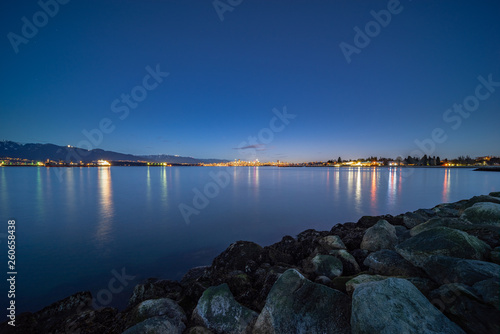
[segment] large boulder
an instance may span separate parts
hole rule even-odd
[[[500,332],[500,323],[495,320],[500,318],[500,311],[490,305],[484,304],[481,299],[470,286],[458,283],[451,283],[443,285],[438,289],[432,292],[429,297],[434,305],[439,309],[450,319],[459,325],[469,333],[473,333],[496,334]]]
[[[392,333],[449,333],[464,333],[462,329],[447,318],[432,305],[419,291],[416,287],[405,279],[389,278],[381,281],[366,283],[358,286],[353,295],[352,304],[351,325],[353,334]]]
[[[423,276],[424,274],[422,270],[414,266],[400,255],[394,251],[385,249],[372,253],[365,259],[364,264],[369,267],[370,273],[388,276],[404,276],[408,277],[417,276]]]
[[[346,275],[348,276],[356,274],[360,272],[360,268],[355,258],[346,250],[341,249],[339,250],[332,250],[328,253],[341,261],[343,269],[343,271],[342,275]]]
[[[239,270],[248,273],[252,272],[258,268],[258,264],[264,261],[265,252],[261,246],[253,242],[243,241],[237,241],[229,246],[228,248],[214,259],[210,269],[211,275],[215,275],[222,272],[222,273],[233,270]]]
[[[158,299],[154,299],[143,301],[126,314],[125,319],[126,327],[130,327],[146,320],[150,318],[157,317],[155,321],[147,322],[140,327],[147,325],[148,326],[152,326],[152,322],[161,328],[165,327],[178,329],[180,334],[185,328],[186,316],[182,308],[174,301],[168,298],[160,298]],[[165,324],[169,321],[170,325]]]
[[[313,257],[311,261],[315,274],[319,276],[325,276],[331,279],[342,275],[343,269],[343,265],[341,261],[335,257],[331,255],[324,255],[318,254]]]
[[[267,298],[266,303],[255,325],[254,333],[308,333],[312,334],[327,333],[350,333],[349,317],[350,311],[350,305],[349,298],[344,294],[338,291],[319,284],[314,283],[308,280],[296,270],[290,268],[280,277],[271,290]]]
[[[257,313],[239,304],[234,298],[227,284],[222,284],[215,287],[211,287],[206,290],[200,298],[192,316],[195,323],[199,324],[218,333],[250,333],[253,325],[258,315]]]
[[[457,230],[445,227],[438,227],[424,231],[402,243],[396,246],[396,251],[404,258],[417,267],[422,267],[427,260],[429,256],[436,255],[441,255],[469,259],[482,260],[487,257],[491,249],[487,244],[477,238],[470,235],[462,231]]]
[[[386,220],[379,220],[375,225],[367,229],[363,237],[361,244],[361,249],[365,249],[371,251],[376,251],[382,249],[394,249],[394,246],[398,243],[398,239],[395,227],[387,222]]]
[[[431,256],[426,262],[422,269],[435,281],[441,284],[456,283],[462,283],[471,286],[477,282],[493,278],[500,280],[500,265],[489,262],[442,256]]]
[[[405,226],[409,229],[413,228],[418,225],[423,223],[429,219],[429,216],[425,214],[414,212],[408,212],[402,215],[404,226]]]
[[[491,224],[500,225],[500,204],[496,203],[486,202],[481,202],[473,205],[465,210],[461,216],[461,218],[470,222],[474,224]]]

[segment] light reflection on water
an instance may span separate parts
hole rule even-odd
[[[214,256],[236,240],[251,240],[264,245],[279,241],[283,235],[294,235],[308,228],[328,230],[337,222],[356,221],[363,215],[397,214],[500,190],[500,173],[483,173],[465,169],[447,169],[419,168],[410,173],[403,168],[284,168],[262,167],[219,168],[193,167],[120,167],[72,168],[65,173],[62,182],[47,168],[23,168],[1,167],[0,172],[0,220],[5,221],[14,217],[19,223],[20,252],[26,265],[23,273],[32,284],[18,282],[26,295],[19,297],[20,305],[24,305],[24,310],[34,310],[77,291],[86,290],[98,291],[109,282],[109,271],[126,267],[132,276],[177,279],[190,267],[209,264]],[[192,215],[191,225],[186,225],[178,208],[181,202],[193,206],[194,189],[204,192],[204,186],[213,181],[208,172],[225,172],[231,181],[196,215]]]

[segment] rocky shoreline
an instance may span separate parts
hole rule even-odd
[[[500,333],[500,193],[496,192],[453,203],[440,204],[431,209],[421,209],[396,216],[364,216],[356,223],[337,224],[329,231],[306,230],[295,237],[286,236],[279,242],[264,248],[252,242],[240,241],[233,243],[208,266],[190,269],[180,281],[150,279],[135,286],[127,308],[122,311],[111,308],[93,309],[91,292],[80,292],[33,313],[25,313],[17,316],[15,329],[5,322],[0,325],[0,333],[190,333],[442,333]]]

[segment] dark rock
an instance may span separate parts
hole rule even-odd
[[[204,327],[200,326],[196,326],[187,330],[186,334],[212,334],[214,333],[210,330]]]
[[[474,204],[482,202],[488,202],[500,204],[500,198],[492,196],[482,195],[478,196],[475,196],[468,200],[463,201],[459,207],[461,211],[473,206]]]
[[[466,220],[474,224],[489,224],[500,225],[500,204],[496,203],[486,202],[480,202],[464,210],[463,214],[461,215],[461,219]]]
[[[227,249],[215,258],[210,269],[211,273],[216,272],[225,272],[235,270],[239,270],[247,273],[252,272],[257,269],[258,265],[259,264],[267,261],[263,256],[263,248],[259,245],[255,243],[246,241],[237,241],[229,246]]]
[[[366,250],[360,249],[356,249],[352,251],[351,250],[351,254],[355,259],[359,266],[361,271],[365,271],[368,270],[368,267],[364,265],[364,262],[366,258],[369,254],[370,252]]]
[[[397,278],[389,278],[381,281],[365,283],[357,287],[353,293],[351,323],[353,334],[386,333],[465,333],[459,327],[448,319],[431,304],[419,291],[415,286],[406,280]]]
[[[357,225],[366,229],[371,227],[381,220],[385,220],[389,222],[392,225],[404,225],[403,219],[400,217],[394,217],[391,215],[384,215],[380,216],[364,216],[359,219],[357,223]]]
[[[425,222],[416,226],[410,230],[410,236],[414,236],[426,230],[437,227],[445,227],[463,230],[462,228],[466,226],[471,226],[473,225],[469,222],[460,218],[452,217],[435,217]]]
[[[328,235],[324,237],[323,237],[318,240],[319,245],[326,251],[328,251],[338,249],[346,249],[346,247],[339,236],[335,235]]]
[[[185,285],[196,280],[206,274],[207,270],[211,267],[209,266],[198,266],[200,267],[196,267],[192,268],[185,273],[180,282],[181,285]]]
[[[274,285],[267,298],[266,303],[255,325],[254,333],[308,333],[312,334],[319,333],[350,333],[349,317],[350,311],[350,305],[348,297],[342,293],[320,284],[314,283],[308,280],[296,270],[290,269],[283,274]]]
[[[185,324],[187,318],[182,308],[174,301],[168,298],[160,298],[158,299],[152,299],[144,301],[140,303],[124,315],[124,323],[126,328],[137,327],[130,332],[136,333],[138,328],[147,328],[143,326],[151,327],[153,323],[159,326],[159,328],[167,327],[180,333],[186,328]],[[157,319],[145,323],[140,326],[134,326],[146,320],[155,317]]]
[[[346,292],[350,294],[352,294],[358,286],[365,283],[384,280],[390,277],[387,276],[377,275],[361,274],[359,275],[354,277],[349,280],[345,283]]]
[[[473,285],[473,289],[476,291],[477,295],[481,297],[484,302],[494,307],[500,311],[500,282],[497,278],[493,278],[478,282]]]
[[[456,218],[460,216],[460,212],[459,210],[461,206],[460,204],[454,203],[444,203],[446,204],[442,204],[438,205],[432,209],[436,214],[437,216],[442,217]]]
[[[339,236],[342,240],[348,250],[359,249],[364,234],[367,229],[355,223],[345,223],[343,224],[338,224],[332,227],[329,234],[334,234]]]
[[[457,230],[444,227],[438,227],[424,231],[402,243],[396,246],[396,250],[401,256],[414,265],[418,267],[422,267],[430,255],[439,255],[450,256],[469,259],[483,260],[490,253],[490,247],[482,241],[464,232]]]
[[[490,260],[495,263],[498,264],[500,264],[500,247],[496,246],[490,253]]]
[[[360,248],[365,249],[371,251],[376,251],[382,249],[393,249],[398,242],[395,227],[384,220],[381,220],[373,226],[367,229],[363,237]]]
[[[346,275],[349,276],[354,275],[360,272],[361,270],[356,260],[348,251],[342,249],[338,250],[332,250],[328,253],[341,261],[343,269],[342,274],[342,275]]]
[[[433,304],[440,310],[450,319],[459,325],[469,333],[486,333],[496,334],[500,332],[500,323],[494,319],[499,319],[500,313],[498,310],[491,306],[484,304],[480,298],[476,295],[471,287],[463,284],[455,283],[450,283],[442,286],[430,294],[430,298]]]
[[[311,263],[314,271],[316,275],[321,276],[325,276],[331,279],[342,275],[343,270],[343,266],[341,261],[335,257],[330,255],[324,255],[318,254],[311,259]]]
[[[424,271],[435,281],[441,284],[456,283],[462,283],[471,286],[477,282],[493,278],[500,280],[500,265],[488,262],[450,257],[442,256],[430,256],[423,267]]]
[[[388,276],[404,276],[409,277],[420,276],[424,276],[425,274],[421,269],[414,267],[411,263],[406,260],[400,255],[394,251],[385,249],[370,254],[365,260],[364,264],[370,269],[370,273]]]
[[[395,226],[396,234],[398,239],[398,243],[401,243],[405,241],[411,237],[410,230],[409,230],[404,226],[403,226],[397,225],[399,226]]]
[[[496,197],[500,197],[500,192],[492,192],[488,194],[490,195],[488,196]]]
[[[149,318],[129,328],[121,334],[142,334],[146,333],[151,334],[182,334],[185,328],[184,323],[179,327],[172,324],[167,317],[163,316],[154,316],[156,317]]]
[[[182,287],[178,282],[169,280],[159,280],[151,278],[144,283],[139,284],[135,286],[132,295],[129,300],[128,307],[134,306],[141,302],[145,300],[161,298],[169,298],[175,300],[179,300],[182,293]]]
[[[429,219],[428,216],[429,215],[413,212],[408,212],[402,215],[404,225],[409,229],[411,229],[418,225],[423,223],[427,221]]]
[[[211,287],[204,292],[193,312],[193,320],[201,325],[218,333],[251,333],[253,325],[258,315],[257,313],[237,303],[232,294],[227,284],[223,284],[216,287]]]

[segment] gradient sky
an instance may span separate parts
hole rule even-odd
[[[257,145],[256,157],[260,160],[308,161],[370,156],[405,157],[419,148],[414,140],[430,139],[435,128],[442,128],[447,138],[429,152],[442,157],[500,155],[500,86],[460,123],[443,121],[443,114],[456,103],[461,105],[467,97],[475,94],[479,75],[500,83],[500,1],[400,1],[399,13],[391,15],[391,21],[347,62],[339,46],[343,42],[354,45],[355,27],[364,30],[367,23],[374,20],[370,12],[386,9],[390,1],[269,1],[245,0],[219,17],[212,1],[93,1],[73,0],[63,6],[24,44],[19,44],[17,54],[9,39],[9,32],[22,36],[23,16],[31,22],[41,8],[36,1],[2,1],[0,13],[1,42],[0,139],[77,146],[86,139],[82,131],[96,129],[103,118],[110,119],[115,130],[104,134],[95,148],[135,154],[173,154],[203,158],[247,158],[251,150],[236,149],[244,146]],[[149,66],[154,69],[158,65],[168,76],[122,120],[112,109],[112,102],[141,84]],[[268,141],[274,107],[280,111],[285,107],[295,118]],[[256,142],[248,141],[249,136],[257,137]]]

